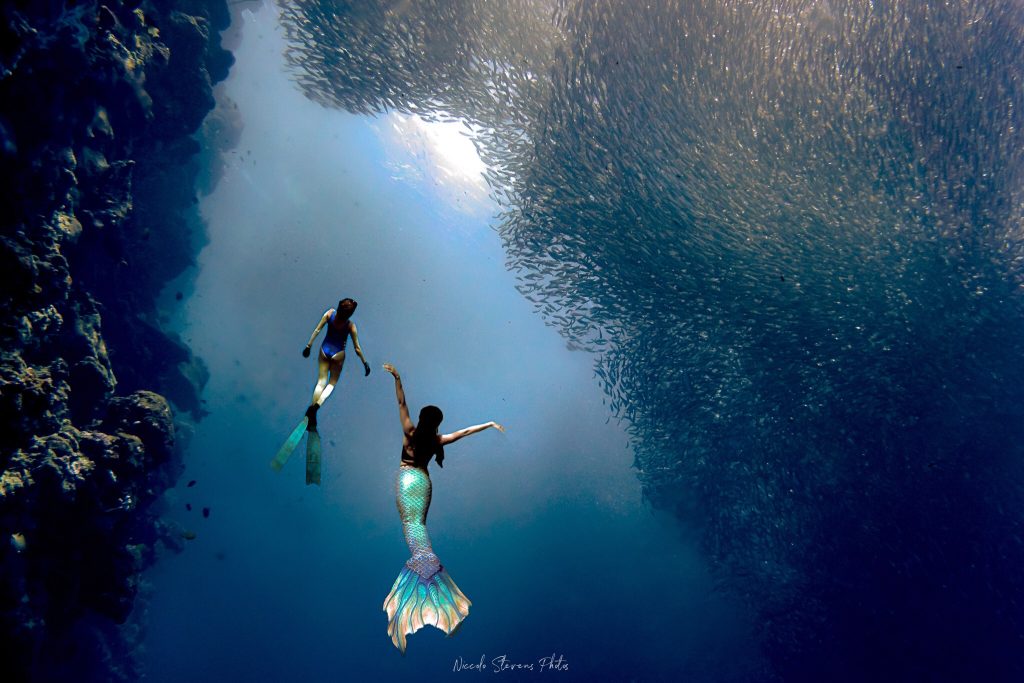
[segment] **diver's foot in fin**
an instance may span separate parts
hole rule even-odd
[[[308,418],[303,417],[298,423],[288,438],[278,451],[271,463],[271,467],[276,471],[280,471],[302,439],[307,430]]]
[[[307,433],[306,464],[306,485],[314,484],[320,485],[321,481],[321,440],[318,433],[315,429]]]
[[[317,431],[317,413],[320,408],[319,404],[314,403],[309,406],[305,414],[308,420],[307,431]]]
[[[471,602],[461,591],[442,567],[427,579],[407,567],[403,567],[383,606],[389,617],[388,632],[395,646],[404,654],[406,647],[406,637],[426,625],[434,626],[450,636],[456,632],[469,612]]]

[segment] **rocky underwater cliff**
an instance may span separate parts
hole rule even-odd
[[[0,643],[4,659],[4,680],[130,680],[137,677],[129,653],[137,634],[122,626],[133,610],[143,569],[153,561],[157,543],[181,544],[180,535],[162,524],[150,504],[181,476],[180,449],[189,424],[202,416],[200,393],[207,370],[180,339],[161,328],[157,298],[168,283],[192,265],[206,233],[197,209],[196,184],[204,163],[195,134],[214,105],[212,85],[226,77],[234,57],[221,46],[220,32],[231,22],[226,0],[62,2],[17,0],[0,8],[0,178],[3,184],[0,238]]]

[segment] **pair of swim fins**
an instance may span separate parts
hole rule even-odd
[[[306,447],[306,485],[312,484],[321,485],[321,441],[319,433],[315,429],[307,430],[309,418],[304,416],[280,448],[271,462],[271,467],[276,471],[280,471],[284,466],[302,439],[303,434],[307,434]]]

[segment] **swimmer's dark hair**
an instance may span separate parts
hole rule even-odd
[[[437,430],[443,419],[443,412],[437,407],[430,404],[421,409],[417,425],[412,436],[412,446],[418,460],[427,460],[433,454],[439,467],[443,467],[444,451],[437,437]]]
[[[356,301],[350,298],[345,298],[339,301],[337,309],[338,314],[343,318],[349,318],[355,311],[358,305]]]

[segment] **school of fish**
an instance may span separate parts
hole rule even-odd
[[[1024,4],[1017,0],[938,1],[854,0],[482,0],[366,1],[294,0],[282,8],[294,80],[307,96],[328,106],[366,114],[392,110],[471,125],[500,214],[498,229],[522,292],[573,347],[591,351],[611,409],[630,429],[637,473],[650,500],[697,529],[723,583],[755,609],[772,675],[785,680],[919,680],[922,660],[942,674],[926,680],[1010,680],[1024,676],[1024,524]]]

